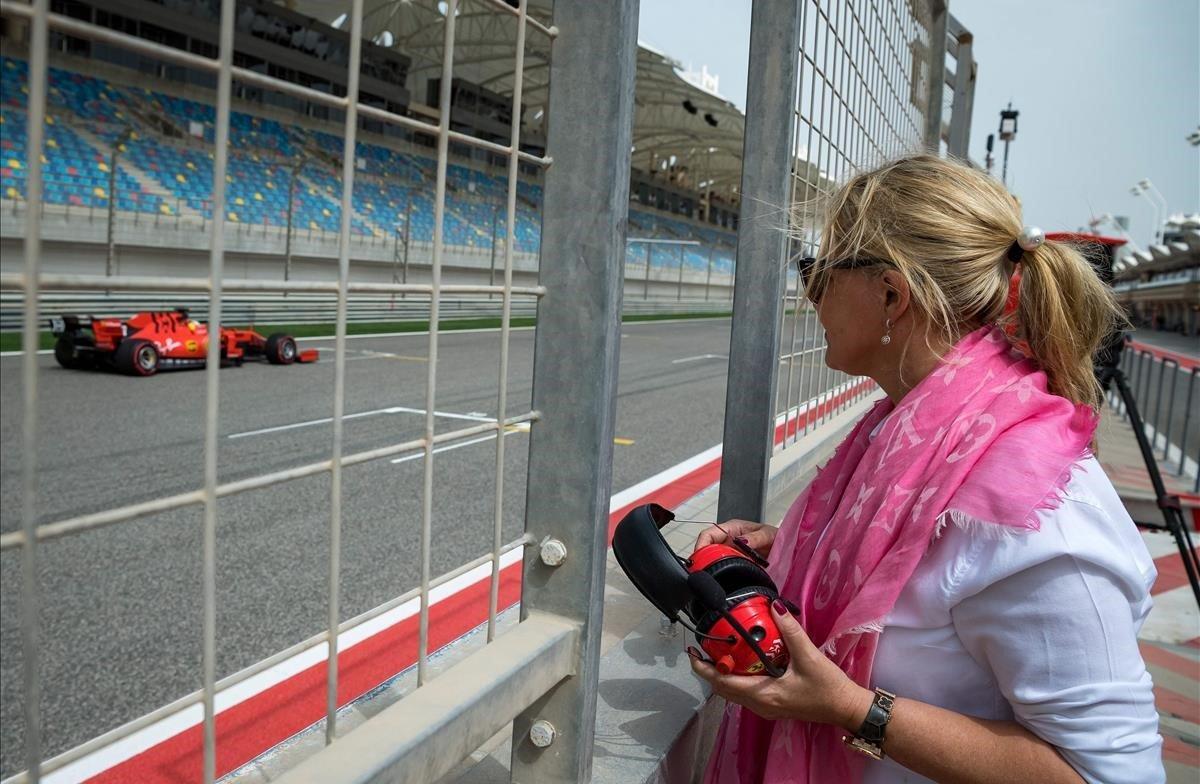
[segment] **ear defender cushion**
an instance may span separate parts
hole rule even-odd
[[[737,605],[746,600],[758,596],[765,597],[769,603],[779,596],[774,586],[767,586],[749,585],[727,593],[726,609],[730,610]],[[694,602],[690,609],[697,610],[695,626],[700,633],[707,633],[721,617],[720,613],[697,607]]]
[[[715,562],[707,567],[708,572],[728,594],[747,586],[758,586],[767,587],[776,590],[774,582],[764,569],[747,558],[737,557],[730,557]]]
[[[616,526],[612,542],[612,548],[617,562],[639,592],[649,600],[668,618],[675,618],[677,613],[685,609],[693,598],[687,584],[687,574],[681,561],[670,548],[660,533],[660,527],[674,518],[672,513],[654,503],[633,508]]]

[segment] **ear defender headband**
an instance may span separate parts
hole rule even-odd
[[[685,560],[675,554],[663,538],[659,529],[676,518],[672,512],[654,503],[633,508],[617,525],[612,544],[616,560],[636,588],[670,620],[680,622],[695,633],[697,641],[718,671],[728,674],[766,674],[777,678],[784,674],[789,655],[769,609],[772,601],[779,598],[777,588],[765,569],[768,563],[742,541],[730,537],[728,543],[706,545]]]

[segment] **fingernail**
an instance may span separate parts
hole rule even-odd
[[[780,599],[775,599],[772,603],[772,607],[775,612],[779,615],[783,616],[788,614],[788,611],[786,607]]]
[[[686,653],[692,658],[698,660],[702,658],[700,652],[692,646],[688,646],[686,649]]]
[[[742,536],[737,536],[739,537],[735,537],[735,541],[736,541],[743,544],[748,544],[748,540],[746,537]]]

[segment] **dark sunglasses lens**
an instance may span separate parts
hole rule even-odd
[[[806,286],[810,276],[811,271],[817,260],[812,257],[806,257],[799,260],[798,265],[798,271],[801,284]]]
[[[799,261],[798,266],[800,289],[815,303],[815,291],[811,291],[812,275],[812,271],[816,263],[816,259],[812,257],[805,257]]]

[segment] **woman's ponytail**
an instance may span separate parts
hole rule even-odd
[[[1016,266],[1021,275],[1015,312],[1009,302],[1013,263],[1008,253],[1023,231],[1020,206],[1002,184],[981,170],[952,160],[922,153],[893,160],[873,170],[857,174],[826,199],[826,214],[821,227],[821,257],[827,259],[866,258],[885,259],[907,280],[915,312],[928,322],[927,347],[936,352],[930,337],[950,346],[967,333],[993,323],[1003,326],[1016,348],[1029,351],[1048,377],[1050,391],[1073,402],[1098,408],[1102,393],[1093,368],[1093,356],[1112,330],[1128,324],[1112,293],[1073,244],[1048,241],[1022,253]]]
[[[1036,249],[1025,252],[1020,264],[1021,274],[1017,310],[1020,335],[1047,376],[1050,391],[1077,403],[1082,403],[1098,408],[1102,400],[1102,390],[1095,377],[1093,358],[1102,342],[1112,331],[1127,325],[1126,319],[1110,288],[1104,284],[1083,255],[1069,244],[1048,241]]]

